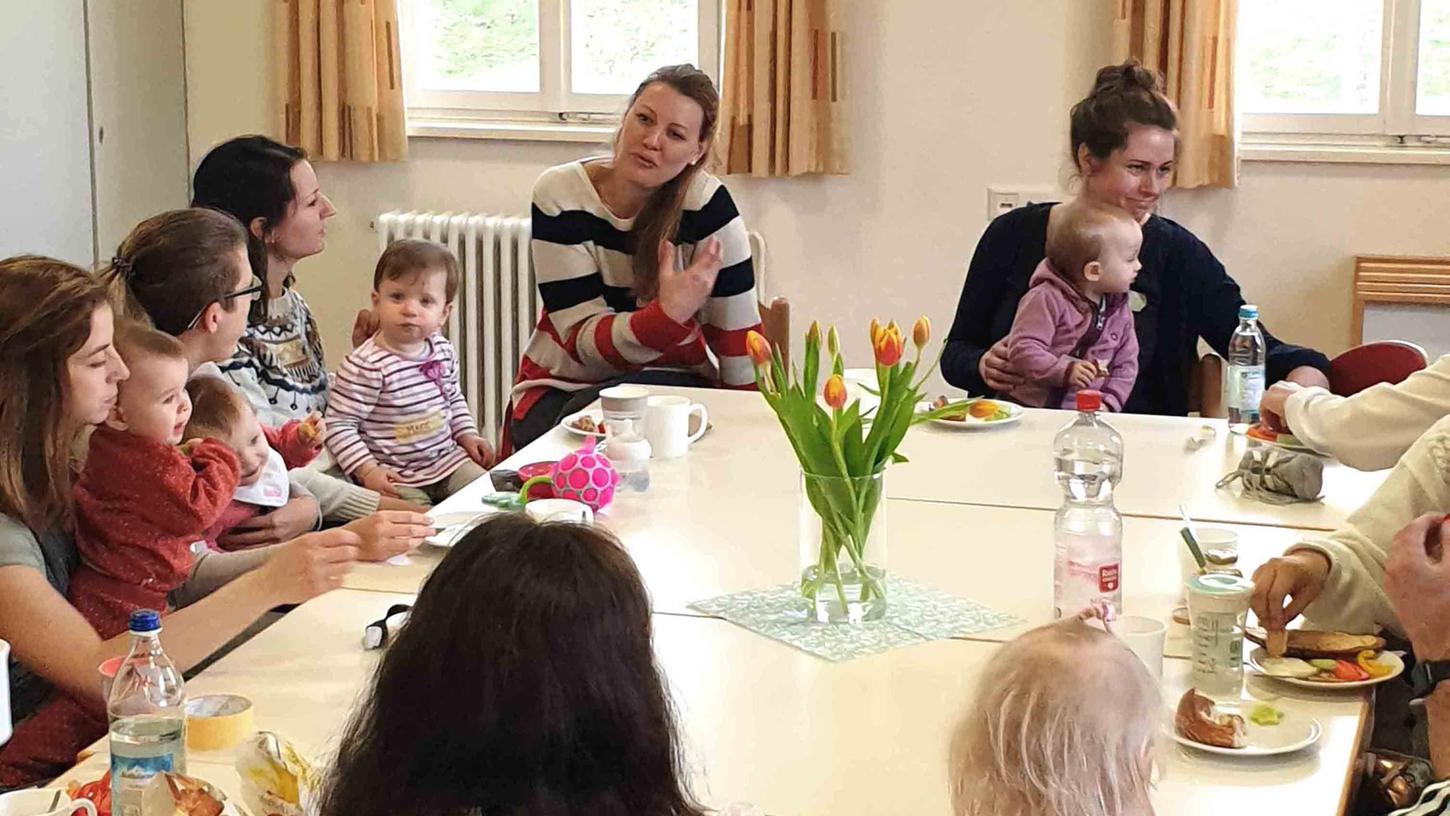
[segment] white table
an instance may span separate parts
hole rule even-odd
[[[1333,530],[1379,486],[1388,472],[1360,472],[1331,461],[1326,468],[1323,502],[1282,506],[1247,500],[1215,486],[1221,477],[1236,468],[1248,442],[1228,432],[1225,421],[1112,413],[1107,419],[1125,439],[1125,473],[1114,500],[1123,515],[1175,519],[1181,503],[1199,520]],[[1071,412],[1028,409],[1018,424],[982,430],[961,430],[927,422],[908,433],[900,451],[912,461],[890,468],[886,491],[892,498],[1037,509],[1056,509],[1063,497],[1053,478],[1052,443],[1054,435],[1074,417]],[[708,407],[712,428],[687,454],[688,471],[671,463],[650,463],[655,490],[663,483],[686,480],[668,490],[728,491],[727,496],[747,495],[752,505],[764,491],[794,490],[799,468],[774,415],[758,393],[655,387],[653,393],[686,395]],[[580,446],[582,437],[558,426],[502,464],[506,467],[557,459]],[[1215,429],[1216,437],[1201,449],[1190,453],[1184,443],[1205,424]],[[737,515],[753,508],[728,499],[717,512]]]
[[[835,665],[717,620],[656,615],[655,650],[678,706],[696,793],[709,805],[747,800],[778,816],[949,813],[945,756],[951,729],[998,644],[964,641],[939,641]],[[366,686],[379,655],[360,648],[362,626],[411,596],[338,590],[302,606],[187,684],[190,694],[236,692],[254,700],[258,727],[281,732],[312,757],[324,758],[333,750],[353,704]],[[1324,814],[1339,812],[1347,774],[1358,749],[1365,712],[1363,697],[1321,694],[1280,699],[1275,704],[1319,718],[1326,732],[1317,749],[1269,761],[1245,761],[1216,757],[1167,744],[1161,755],[1162,777],[1153,801],[1161,814],[1285,813]],[[192,755],[189,769],[235,798],[239,782],[227,756]],[[1187,684],[1187,661],[1165,660],[1164,714]],[[104,759],[94,758],[66,778],[91,779],[104,770]]]

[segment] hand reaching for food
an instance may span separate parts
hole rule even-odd
[[[1094,362],[1080,361],[1075,361],[1069,365],[1066,374],[1066,385],[1071,388],[1083,389],[1089,387],[1099,375],[1098,364]]]

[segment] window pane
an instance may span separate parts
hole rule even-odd
[[[420,88],[501,92],[538,92],[540,83],[538,17],[538,0],[415,0],[413,46],[418,57],[412,66],[421,73],[416,80]]]
[[[696,0],[571,0],[571,34],[572,92],[584,94],[631,94],[643,78],[660,66],[687,62],[699,65],[698,13]]]
[[[1246,0],[1239,5],[1240,70],[1244,79],[1238,96],[1244,113],[1291,114],[1375,114],[1379,107],[1384,6],[1379,0]]]
[[[1423,115],[1450,115],[1450,0],[1421,0],[1420,36],[1419,40],[1417,94],[1417,113]]]

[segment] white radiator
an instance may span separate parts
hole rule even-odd
[[[392,240],[406,237],[427,239],[447,246],[460,261],[461,285],[446,332],[456,347],[460,359],[461,385],[482,434],[497,448],[511,388],[522,353],[539,318],[540,309],[531,260],[529,219],[465,213],[393,212],[381,214],[376,221],[380,251]]]

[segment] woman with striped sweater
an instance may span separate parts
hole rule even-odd
[[[759,325],[750,248],[744,224],[725,186],[702,169],[713,143],[719,106],[718,95],[708,75],[687,64],[658,69],[632,95],[610,157],[573,162],[546,170],[535,185],[532,210],[532,254],[544,312],[523,355],[514,389],[510,433],[512,445],[519,448],[546,432],[562,418],[592,402],[601,388],[620,382],[753,388],[754,373],[745,349],[745,334]]]

